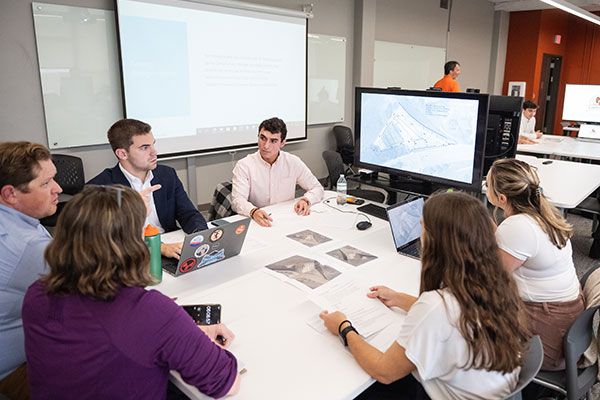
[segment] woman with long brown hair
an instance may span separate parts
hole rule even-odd
[[[387,384],[399,380],[394,386],[398,391],[395,398],[470,399],[500,399],[509,394],[516,384],[528,336],[525,313],[514,282],[503,267],[494,237],[494,227],[481,201],[464,193],[456,192],[434,195],[426,201],[423,209],[421,262],[422,269],[420,294],[418,298],[381,286],[372,287],[368,297],[379,298],[387,307],[399,307],[408,312],[398,339],[383,353],[368,344],[351,328],[351,322],[340,312],[320,314],[331,333],[345,332],[345,340],[360,366],[378,381]],[[374,398],[381,398],[381,393],[373,394]],[[371,393],[366,392],[363,397],[368,398]]]
[[[520,296],[525,302],[531,330],[535,334],[540,335],[544,349],[544,359],[542,370],[564,370],[563,338],[571,323],[584,309],[584,303],[573,262],[571,245],[572,227],[562,216],[558,210],[550,204],[544,195],[539,178],[533,167],[522,161],[514,159],[503,159],[495,161],[487,175],[487,197],[493,205],[504,210],[504,221],[497,227],[496,236],[505,267],[513,276],[517,284]]]
[[[147,210],[140,195],[132,189],[117,185],[104,187],[88,186],[68,202],[59,217],[54,238],[45,251],[45,258],[51,271],[32,285],[27,292],[23,305],[23,316],[28,375],[31,398],[97,399],[157,399],[166,397],[169,370],[177,370],[186,381],[212,397],[221,397],[237,391],[239,386],[236,357],[214,343],[218,334],[231,338],[231,333],[222,325],[199,329],[183,309],[158,291],[144,289],[153,282],[149,269],[150,255],[141,235]]]

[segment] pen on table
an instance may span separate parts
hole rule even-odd
[[[172,297],[171,300],[176,301],[178,298],[179,297]]]

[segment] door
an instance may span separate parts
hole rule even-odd
[[[536,130],[540,130],[545,134],[553,134],[556,111],[556,107],[559,88],[562,59],[561,55],[543,54],[542,66],[539,91],[539,107],[536,119]]]

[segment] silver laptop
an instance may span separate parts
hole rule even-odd
[[[420,250],[421,246],[420,239],[422,229],[421,222],[423,210],[424,198],[418,198],[411,200],[405,201],[392,206],[387,209],[388,220],[391,228],[392,234],[396,247],[398,253],[414,258],[420,258]]]
[[[581,124],[579,129],[578,136],[579,139],[583,139],[587,141],[600,141],[600,125],[590,124]]]
[[[177,276],[188,273],[219,261],[238,255],[240,252],[246,236],[251,219],[248,217],[240,220],[186,235],[183,245],[180,259],[178,260],[172,258],[162,257],[162,265],[163,269],[172,275]]]

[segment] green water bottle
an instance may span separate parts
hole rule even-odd
[[[161,248],[161,242],[159,229],[149,224],[144,228],[145,241],[149,249],[150,253],[150,271],[152,276],[155,280],[158,285],[162,280],[162,271]]]

